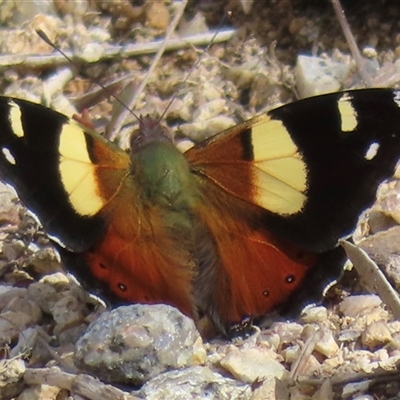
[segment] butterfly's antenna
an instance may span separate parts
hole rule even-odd
[[[180,83],[180,85],[181,89],[185,85],[192,74],[195,67],[199,65],[204,58],[207,53],[214,42],[214,41],[216,37],[220,32],[222,28],[226,21],[230,18],[231,14],[229,11],[228,13],[224,15],[219,24],[215,32],[210,41],[198,59],[193,66],[190,71],[186,76],[184,80]],[[177,96],[178,95],[174,94],[168,103],[164,111],[161,115],[158,122],[161,122],[165,116],[165,115],[170,108],[172,104],[175,100]]]
[[[54,49],[59,52],[62,56],[64,56],[66,60],[79,69],[79,68],[75,61],[70,57],[62,50],[48,38],[48,37],[43,31],[39,29],[40,30],[36,30],[36,32],[42,40],[43,40]],[[120,104],[121,104],[123,108],[127,110],[131,115],[139,121],[140,119],[119,97],[113,94],[111,90],[101,83],[97,81],[94,82],[103,89],[106,93]]]

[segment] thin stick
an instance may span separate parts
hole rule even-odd
[[[361,278],[365,281],[367,285],[375,290],[383,301],[388,307],[392,311],[393,315],[396,319],[400,319],[400,299],[398,293],[393,288],[383,273],[372,259],[368,255],[366,252],[357,246],[347,241],[342,240],[340,243]]]
[[[0,55],[0,67],[13,67],[21,65],[25,68],[32,68],[56,66],[69,64],[68,60],[60,54],[55,53],[53,54],[6,54]],[[165,45],[165,51],[171,51],[196,46],[202,46],[207,45],[211,42],[216,43],[226,42],[232,38],[236,31],[232,29],[217,32],[212,32],[180,38],[172,39]],[[101,56],[101,60],[119,57],[121,58],[136,57],[157,52],[163,44],[163,39],[151,42],[131,45],[113,46],[106,48]],[[63,52],[70,58],[73,58],[77,55],[70,51]],[[88,63],[84,60],[80,60],[81,63]]]
[[[316,343],[322,339],[323,335],[323,331],[320,327],[314,334],[309,337],[303,346],[299,355],[295,361],[292,365],[289,377],[293,382],[298,375],[301,368],[308,360],[315,348]]]
[[[397,370],[387,371],[377,368],[377,370],[369,373],[361,372],[350,372],[344,375],[334,376],[330,378],[332,386],[336,390],[348,384],[353,383],[358,383],[368,381],[380,382],[395,381],[399,379],[400,375],[400,371]],[[315,386],[321,386],[326,378],[305,378],[299,377],[297,380],[298,383],[310,385]]]
[[[349,25],[342,8],[339,0],[331,0],[334,9],[338,20],[340,24],[349,46],[351,52],[356,63],[358,70],[363,81],[366,87],[372,87],[372,83],[370,78],[366,71],[365,67],[365,63],[358,48],[357,44],[352,33]]]
[[[49,368],[27,368],[24,374],[24,380],[27,385],[41,385],[45,384],[65,389],[75,394],[83,396],[85,399],[96,400],[100,399],[105,400],[140,400],[137,396],[132,395],[110,385],[102,383],[102,382],[89,375],[83,374],[73,374],[64,372],[56,367]]]
[[[157,52],[149,69],[145,77],[134,93],[131,99],[126,103],[126,107],[114,120],[113,126],[108,128],[105,136],[111,140],[115,138],[117,133],[119,132],[124,123],[126,119],[128,114],[132,113],[129,111],[133,109],[134,105],[138,98],[143,92],[147,84],[149,78],[153,72],[158,63],[166,49],[167,44],[175,30],[182,16],[188,2],[188,0],[183,0],[179,7],[175,16],[169,27],[162,44]]]

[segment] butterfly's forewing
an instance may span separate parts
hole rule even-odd
[[[99,215],[117,190],[129,163],[129,157],[117,147],[105,142],[100,136],[85,130],[63,115],[42,106],[22,100],[0,97],[0,178],[14,187],[24,204],[39,218],[47,233],[68,249],[79,252],[87,249],[101,234],[105,227],[105,221]],[[104,174],[109,190],[101,192],[97,186],[97,174]]]
[[[360,214],[374,201],[378,184],[392,175],[400,154],[400,111],[397,91],[388,89],[370,89],[313,97],[284,106],[229,130],[188,151],[186,156],[193,166],[194,173],[205,178],[225,191],[251,204],[256,204],[265,210],[261,218],[262,223],[270,232],[295,244],[305,250],[323,252],[335,246],[338,239],[347,235],[354,229]]]

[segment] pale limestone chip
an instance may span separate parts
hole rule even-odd
[[[231,373],[238,379],[243,382],[251,383],[257,380],[276,377],[276,378],[281,379],[286,375],[287,371],[280,363],[272,358],[267,351],[263,351],[263,349],[257,348],[241,349],[231,346],[230,351],[220,360],[220,365]]]
[[[340,303],[339,308],[341,313],[345,316],[355,318],[362,314],[366,314],[371,310],[381,305],[382,301],[379,296],[375,295],[359,295],[357,296],[350,296],[346,298]]]
[[[339,351],[339,347],[335,340],[331,331],[324,328],[322,338],[316,343],[315,347],[315,351],[316,351],[328,358],[333,357]]]
[[[362,334],[361,339],[363,345],[371,349],[381,346],[383,346],[391,341],[392,337],[385,321],[377,321],[367,326]]]

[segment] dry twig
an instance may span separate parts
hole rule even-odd
[[[105,384],[89,375],[83,374],[76,375],[64,372],[56,367],[49,368],[27,368],[24,375],[24,382],[29,385],[40,385],[45,384],[58,387],[69,391],[90,400],[138,400],[138,397],[131,395],[128,393],[109,385]]]
[[[345,250],[347,255],[352,262],[360,277],[364,280],[367,285],[375,290],[383,301],[390,309],[396,319],[400,319],[400,299],[398,293],[393,288],[377,265],[374,263],[364,250],[346,241],[341,241],[341,245]]]
[[[0,55],[0,67],[14,67],[22,64],[26,68],[38,68],[63,65],[70,63],[65,57],[60,54],[56,53],[54,54],[6,54]],[[234,28],[216,33],[212,32],[185,37],[183,38],[171,39],[166,43],[164,51],[171,51],[194,46],[204,46],[211,42],[218,43],[225,42],[231,39],[235,33]],[[130,45],[112,46],[105,48],[100,58],[104,60],[118,57],[122,58],[135,57],[157,52],[163,45],[164,40],[151,41],[153,42]],[[77,55],[70,51],[64,51],[69,58],[73,58]]]
[[[108,125],[106,131],[105,136],[111,140],[115,139],[116,135],[120,130],[124,123],[126,119],[128,114],[131,114],[131,111],[134,107],[134,105],[138,98],[143,92],[147,84],[149,78],[155,69],[167,47],[167,43],[169,42],[171,37],[175,30],[182,16],[188,2],[188,0],[183,0],[179,7],[175,16],[169,27],[164,39],[153,60],[150,67],[147,72],[145,77],[140,84],[136,89],[131,98],[126,104],[126,108],[120,112],[118,116],[113,119],[113,123]]]
[[[340,24],[349,46],[351,52],[356,63],[358,70],[363,81],[366,87],[372,87],[372,83],[370,78],[365,68],[365,62],[363,59],[359,50],[353,34],[352,33],[339,0],[331,0],[334,9],[338,20]]]

